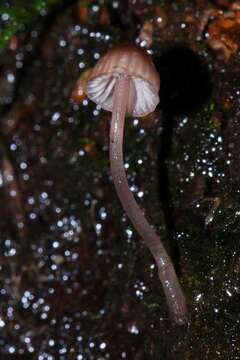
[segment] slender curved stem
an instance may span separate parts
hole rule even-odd
[[[162,244],[160,238],[148,222],[129,188],[124,166],[123,157],[123,138],[125,117],[129,95],[129,91],[131,82],[131,78],[122,76],[117,79],[113,96],[113,109],[110,134],[110,155],[111,171],[113,179],[118,196],[127,215],[151,252],[156,262],[158,270],[159,277],[162,284],[169,308],[171,316],[176,323],[183,324],[187,322],[187,308],[185,298],[174,269],[172,262]]]

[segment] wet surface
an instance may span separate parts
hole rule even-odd
[[[239,252],[240,181],[239,162],[239,112],[240,98],[239,65],[239,4],[200,1],[166,2],[138,1],[108,2],[103,6],[101,1],[94,1],[87,10],[73,5],[49,18],[47,30],[41,25],[44,17],[14,39],[2,55],[0,68],[1,156],[0,192],[1,196],[0,221],[1,245],[0,280],[0,353],[2,358],[50,360],[61,359],[171,359],[240,359],[239,326],[240,263]],[[153,260],[126,218],[115,193],[109,170],[108,145],[110,115],[98,108],[84,96],[72,99],[72,91],[80,75],[93,66],[111,45],[127,38],[144,44],[144,32],[139,36],[146,20],[153,24],[151,51],[162,80],[160,93],[162,101],[155,113],[143,119],[129,119],[125,135],[125,165],[131,188],[150,222],[156,226],[177,267],[190,309],[190,323],[185,329],[172,326],[168,318],[167,308]],[[212,41],[225,43],[216,48]],[[226,25],[235,31],[226,31]]]

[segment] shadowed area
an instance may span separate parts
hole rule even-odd
[[[164,52],[160,56],[155,58],[155,64],[161,78],[160,96],[160,100],[162,111],[162,134],[159,146],[158,155],[159,183],[159,195],[163,209],[168,233],[170,252],[174,262],[177,272],[181,274],[180,263],[180,256],[178,244],[175,235],[175,217],[172,196],[170,189],[169,176],[168,172],[167,161],[171,153],[172,140],[174,123],[174,116],[180,117],[187,116],[192,113],[199,111],[211,96],[212,92],[212,85],[207,67],[203,64],[199,56],[189,48],[183,45],[180,45]]]

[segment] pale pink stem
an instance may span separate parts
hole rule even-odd
[[[118,196],[127,215],[151,252],[156,262],[158,270],[159,277],[162,284],[169,308],[171,316],[176,323],[183,324],[187,322],[187,308],[185,298],[173,266],[172,262],[167,253],[158,235],[148,222],[129,188],[124,166],[123,157],[123,141],[124,125],[131,81],[130,76],[120,76],[116,82],[114,92],[112,117],[110,135],[110,155],[111,171],[113,179]]]

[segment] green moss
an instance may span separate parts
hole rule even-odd
[[[6,23],[5,27],[0,34],[0,50],[4,50],[10,41],[13,36],[18,32],[24,30],[24,27],[28,24],[35,18],[40,15],[44,15],[54,6],[58,6],[62,4],[64,0],[35,0],[26,5],[14,5],[14,7],[4,6],[0,6],[0,14],[7,14],[9,18]]]

